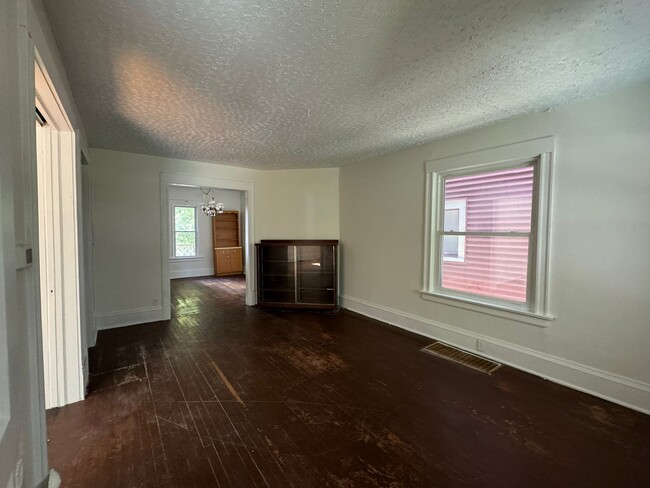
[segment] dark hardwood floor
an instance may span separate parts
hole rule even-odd
[[[650,417],[506,367],[489,376],[418,351],[432,341],[349,313],[270,312],[244,306],[243,278],[173,280],[173,320],[100,332],[97,346],[91,352],[91,383],[86,401],[48,412],[49,461],[63,478],[63,487],[375,487],[650,487]]]

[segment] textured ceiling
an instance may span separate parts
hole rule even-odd
[[[650,80],[650,1],[646,0],[450,0],[446,1],[386,0],[253,0],[43,0],[62,56],[72,89],[93,147],[266,169],[338,166],[418,144],[450,134]]]

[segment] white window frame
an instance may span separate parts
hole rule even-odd
[[[7,327],[8,317],[4,290],[6,290],[4,277],[5,273],[5,261],[0,266],[0,292],[0,441],[2,441],[11,416],[10,391],[9,379],[7,340]],[[9,239],[5,239],[5,225],[0,228],[0,255],[5,256],[4,242]],[[6,207],[2,206],[0,209],[0,217],[5,221]]]
[[[423,299],[538,326],[546,327],[554,317],[549,312],[548,293],[551,196],[552,167],[555,143],[553,136],[429,161],[425,162],[426,180],[426,194],[424,267],[423,286],[421,293]],[[535,174],[529,248],[527,295],[525,304],[442,288],[440,282],[443,258],[441,249],[444,212],[444,179],[451,175],[455,176],[532,165],[536,167]],[[458,232],[457,235],[467,236],[468,232]]]
[[[459,232],[463,232],[466,231],[466,223],[467,201],[464,197],[460,199],[452,199],[444,201],[444,207],[443,214],[448,210],[459,210]],[[448,256],[442,256],[443,261],[452,262],[458,262],[463,263],[465,260],[465,235],[458,235],[458,252],[456,257]]]
[[[171,248],[172,254],[171,259],[175,260],[186,260],[203,259],[199,254],[199,243],[198,220],[198,208],[196,205],[189,203],[173,203],[171,206],[171,238],[172,244]],[[194,212],[194,222],[195,244],[195,255],[189,256],[176,256],[176,242],[175,209],[179,207],[184,208],[193,208]],[[190,232],[188,231],[178,231],[181,232]]]

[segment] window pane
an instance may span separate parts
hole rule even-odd
[[[195,231],[195,207],[175,207],[175,231]]]
[[[458,262],[443,260],[442,267],[442,287],[454,290],[519,302],[526,302],[528,251],[528,237],[487,237],[467,236],[465,240],[465,257],[464,262]]]
[[[443,257],[446,258],[450,257],[453,258],[458,258],[459,236],[443,236]]]
[[[175,256],[196,256],[196,234],[193,232],[175,232]]]
[[[444,230],[454,230],[455,225],[464,225],[455,223],[456,215],[449,209],[459,200],[466,200],[465,231],[507,232],[530,232],[533,189],[534,167],[526,167],[486,172],[467,176],[450,177],[445,180],[445,205]]]
[[[460,231],[460,209],[446,209],[444,219],[444,231]]]

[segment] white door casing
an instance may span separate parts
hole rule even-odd
[[[38,252],[40,276],[44,380],[46,409],[83,400],[85,391],[83,373],[79,263],[78,167],[79,163],[76,134],[37,55],[35,66],[35,82],[36,106],[48,123],[36,125],[39,235]]]

